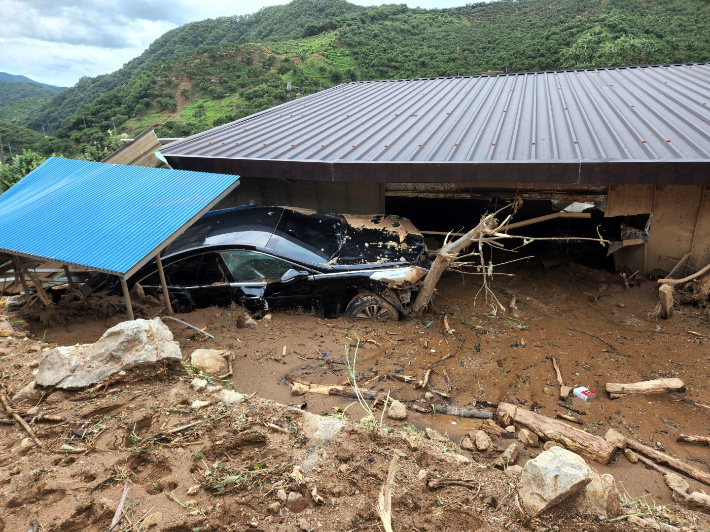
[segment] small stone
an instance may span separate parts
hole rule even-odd
[[[454,461],[455,461],[458,465],[471,463],[472,461],[471,459],[463,455],[459,454],[453,454]]]
[[[224,350],[206,349],[196,349],[191,355],[191,364],[200,369],[203,373],[217,376],[225,374],[227,371],[227,357],[231,355],[229,351]]]
[[[200,392],[204,391],[208,385],[209,384],[207,380],[198,378],[194,378],[191,383],[190,385],[195,391]]]
[[[434,394],[430,392],[426,392],[424,397],[426,401],[434,401],[435,397],[435,395]]]
[[[412,435],[410,435],[405,438],[411,449],[416,452],[417,451],[421,448],[421,444],[418,438]]]
[[[539,447],[539,441],[538,436],[534,433],[525,428],[521,428],[518,432],[517,436],[520,441],[527,447],[535,448]]]
[[[550,440],[543,445],[543,450],[548,451],[555,447],[565,448],[557,442]]]
[[[518,443],[512,443],[497,459],[493,461],[491,465],[500,469],[505,469],[513,465],[519,453],[520,448]]]
[[[308,505],[308,502],[300,493],[291,491],[288,495],[286,503],[286,508],[293,513],[299,513],[305,509]]]
[[[677,491],[681,494],[686,494],[690,486],[688,482],[679,475],[675,473],[668,473],[663,477],[668,487],[675,492]]]
[[[549,387],[544,387],[543,389],[543,393],[549,396],[550,396],[554,395],[552,391]]]
[[[35,381],[31,381],[30,383],[25,386],[18,392],[13,396],[12,401],[15,402],[20,402],[33,399],[37,395],[38,391],[35,387]]]
[[[162,522],[163,517],[161,512],[157,512],[152,514],[145,518],[141,524],[141,526],[148,530],[151,527],[156,526]]]
[[[297,382],[293,384],[291,391],[291,395],[294,396],[298,396],[303,395],[309,390],[308,386],[298,382]]]
[[[226,404],[232,404],[244,402],[246,396],[233,390],[222,389],[219,395],[220,401]]]
[[[274,502],[269,505],[267,509],[268,513],[274,514],[278,514],[281,508],[281,504],[278,502]]]
[[[510,425],[505,427],[505,430],[510,433],[515,433],[516,431],[515,427],[512,425]]]
[[[258,522],[256,520],[252,520],[249,524],[251,528],[258,528]]]
[[[200,486],[198,485],[192,485],[187,491],[187,495],[194,495],[198,493],[200,489]]]
[[[167,395],[167,401],[169,406],[173,407],[181,405],[189,404],[189,395],[184,389],[180,388],[172,388]]]
[[[223,386],[219,385],[210,385],[206,387],[205,391],[206,393],[215,394],[223,390],[224,388]]]
[[[426,469],[422,469],[418,472],[417,476],[420,481],[424,481],[426,480],[428,475],[428,471]]]
[[[627,460],[633,464],[637,463],[639,461],[638,457],[635,452],[630,449],[626,448],[628,449],[625,449],[623,454]]]
[[[475,440],[470,437],[467,436],[462,439],[460,446],[463,449],[471,451],[477,450],[475,444]]]
[[[614,429],[610,428],[606,433],[604,437],[606,441],[613,444],[620,449],[626,448],[626,441],[625,437]]]
[[[400,458],[406,459],[407,457],[406,453],[398,449],[393,449],[393,453],[397,455]]]
[[[299,521],[299,529],[307,532],[310,531],[311,527],[310,523],[306,520],[306,519],[302,518]]]
[[[617,306],[620,308],[625,308],[625,304],[623,302],[619,302],[618,304],[617,302]]]
[[[9,337],[13,336],[14,332],[13,328],[10,322],[4,319],[0,319],[0,337]]]
[[[277,497],[280,501],[285,502],[286,502],[288,496],[284,489],[279,489],[276,494]]]
[[[394,400],[390,405],[387,411],[387,415],[390,419],[397,420],[405,420],[407,417],[407,411],[405,405],[398,400]]]
[[[196,400],[191,404],[191,408],[195,409],[197,410],[208,406],[211,404],[210,401]]]
[[[475,440],[475,445],[477,450],[484,452],[490,449],[492,444],[489,436],[482,430],[476,431]]]
[[[435,441],[442,442],[447,442],[449,441],[446,437],[442,435],[437,431],[428,427],[425,430],[427,437]]]

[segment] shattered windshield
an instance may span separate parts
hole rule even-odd
[[[312,263],[321,263],[329,261],[339,250],[342,236],[342,220],[336,217],[319,214],[305,214],[289,209],[285,209],[277,227],[266,247],[290,257]]]

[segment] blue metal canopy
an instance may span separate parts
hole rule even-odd
[[[42,260],[55,260],[65,264],[108,273],[128,278],[216,204],[239,184],[239,176],[178,170],[118,165],[66,159],[51,158],[0,196],[0,252]]]

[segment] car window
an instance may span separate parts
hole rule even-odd
[[[235,252],[225,252],[221,254],[225,262],[236,282],[245,282],[264,281],[268,282],[279,280],[285,272],[292,268],[291,264],[271,256],[245,251],[239,251]]]
[[[220,257],[217,253],[207,253],[202,256],[202,260],[198,277],[200,285],[210,285],[224,283],[228,283],[229,281],[225,271],[222,270],[222,265]]]
[[[183,259],[163,267],[167,284],[171,286],[194,286],[198,284],[197,277],[198,268],[202,257],[199,255]]]
[[[285,208],[283,214],[275,231],[267,245],[268,248],[288,256],[314,263],[321,263],[330,260],[339,249],[342,227],[342,221],[336,217],[317,214],[309,215],[294,211]]]

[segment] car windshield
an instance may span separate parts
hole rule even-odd
[[[336,217],[319,214],[305,214],[289,209],[285,209],[277,227],[266,247],[281,254],[310,263],[323,263],[331,259],[339,251],[342,235],[342,220]]]

